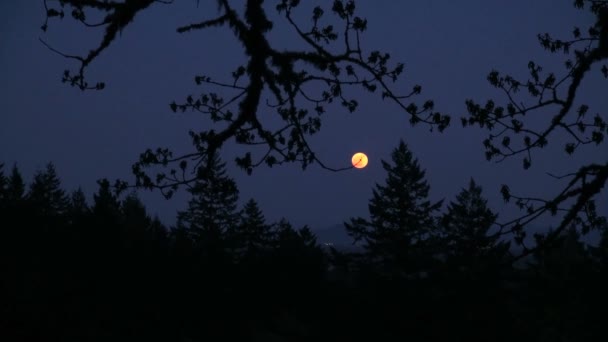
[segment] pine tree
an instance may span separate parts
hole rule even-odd
[[[92,208],[93,217],[98,224],[103,225],[109,225],[115,228],[120,224],[121,216],[120,203],[116,195],[111,192],[110,182],[106,179],[102,179],[97,182],[99,186],[98,192],[93,196],[94,200]]]
[[[61,187],[61,182],[57,175],[54,165],[50,162],[46,167],[45,171],[40,171],[36,173],[27,196],[28,201],[33,207],[36,212],[44,217],[57,217],[66,215],[69,207],[69,199],[65,192]]]
[[[67,215],[69,224],[73,226],[83,226],[90,217],[91,213],[91,209],[88,204],[83,190],[79,186],[79,188],[71,193],[69,199]]]
[[[121,213],[124,221],[123,223],[128,230],[137,231],[141,233],[145,232],[149,227],[151,223],[151,219],[148,215],[146,209],[144,205],[139,198],[136,193],[131,193],[122,201],[121,206]]]
[[[367,259],[390,269],[396,267],[401,268],[405,271],[418,272],[426,261],[432,259],[432,252],[428,249],[435,234],[436,223],[433,213],[440,208],[442,202],[432,203],[428,198],[430,187],[425,179],[425,171],[422,170],[405,143],[401,141],[398,146],[391,154],[392,164],[382,160],[383,167],[388,174],[385,185],[376,185],[369,205],[370,221],[362,218],[351,219],[351,223],[345,223],[347,233],[357,241],[363,241]]]
[[[229,237],[236,251],[237,255],[242,256],[255,253],[272,247],[273,243],[273,235],[271,230],[271,226],[267,224],[264,216],[257,203],[254,199],[250,199],[244,206],[240,218],[239,222],[234,228],[229,231]]]
[[[509,243],[499,241],[499,236],[492,236],[489,232],[497,217],[487,206],[487,200],[482,197],[482,188],[471,179],[468,188],[463,190],[456,196],[456,200],[449,204],[447,213],[442,216],[441,223],[443,234],[442,238],[446,248],[445,253],[450,263],[460,269],[470,270],[476,266],[488,265],[488,263],[496,262],[505,257],[509,247]]]
[[[216,154],[210,167],[202,170],[197,181],[189,191],[192,196],[188,204],[188,210],[178,213],[178,229],[185,229],[190,237],[199,242],[204,239],[217,241],[222,239],[227,230],[236,225],[238,221],[238,214],[236,210],[238,199],[238,189],[235,182],[231,178],[226,175],[225,165]]]
[[[24,200],[25,190],[25,184],[23,180],[22,176],[18,169],[16,165],[14,165],[11,171],[11,174],[8,180],[6,188],[6,200],[10,203],[15,203],[20,202]]]
[[[0,200],[0,215],[1,213],[4,228],[15,227],[15,223],[26,227],[30,218],[29,211],[26,205],[25,196],[25,190],[26,186],[20,173],[16,165],[14,164],[8,177],[3,177],[5,183]]]
[[[70,201],[69,208],[70,216],[83,216],[89,214],[91,209],[88,205],[85,194],[80,186],[77,190],[73,191],[70,197]]]
[[[123,239],[127,248],[136,251],[144,246],[145,242],[151,234],[149,231],[152,221],[148,214],[144,205],[138,197],[136,193],[132,191],[121,203],[121,225],[123,229]]]
[[[313,281],[325,272],[327,266],[324,253],[318,244],[315,236],[310,229],[306,226],[300,229],[296,229],[284,218],[274,225],[275,249],[273,253],[273,259],[276,266],[281,268],[277,271],[284,277],[289,277],[292,284],[297,279],[297,286],[302,286],[302,282]]]
[[[298,245],[302,247],[309,248],[318,247],[316,236],[312,232],[307,226],[297,230],[293,228],[290,222],[283,217],[278,223],[274,224],[274,231],[276,235],[277,243],[280,247],[283,243],[289,250]]]

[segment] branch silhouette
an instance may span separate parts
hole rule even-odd
[[[538,34],[540,45],[554,54],[560,52],[574,57],[574,61],[568,59],[565,64],[567,72],[559,78],[553,73],[544,74],[541,66],[530,60],[528,66],[530,78],[523,82],[509,75],[502,75],[497,71],[492,71],[488,76],[488,82],[507,97],[506,105],[501,106],[490,100],[481,105],[471,100],[466,101],[468,116],[461,119],[463,126],[477,125],[491,132],[483,142],[487,159],[499,162],[523,154],[523,167],[528,170],[532,165],[534,151],[545,147],[560,131],[571,140],[564,145],[564,152],[569,155],[575,153],[580,147],[591,144],[600,145],[608,131],[605,117],[597,113],[591,120],[586,117],[590,107],[584,103],[574,108],[581,85],[593,66],[608,60],[608,1],[587,1],[579,0],[574,5],[580,8],[587,6],[597,17],[597,22],[588,29],[588,36],[584,36],[579,28],[573,29],[573,40],[556,39],[547,34]],[[575,171],[559,177],[549,173],[554,179],[570,181],[552,198],[547,199],[513,195],[507,185],[500,187],[505,202],[514,199],[516,205],[526,213],[512,220],[499,224],[498,234],[513,234],[517,243],[524,246],[525,253],[517,259],[535,251],[555,239],[572,225],[578,225],[584,234],[590,230],[605,227],[606,221],[596,213],[594,200],[606,184],[608,172],[608,163],[601,157],[596,162],[581,166]],[[558,212],[565,213],[557,229],[548,235],[536,234],[536,248],[527,248],[524,243],[526,235],[524,227],[546,213],[555,216]],[[542,128],[532,128],[527,122],[531,116],[547,115],[555,112],[550,120],[545,121]],[[604,64],[599,70],[608,79],[608,68]],[[513,143],[516,137],[521,138],[521,144]],[[527,95],[519,94],[525,88]]]
[[[221,0],[217,2],[219,13],[217,17],[178,27],[177,32],[183,34],[213,27],[228,27],[241,45],[248,61],[234,71],[230,82],[215,80],[205,75],[197,75],[194,80],[198,86],[222,88],[228,95],[205,91],[196,96],[190,95],[182,102],[172,101],[169,108],[174,112],[194,111],[208,116],[219,126],[200,132],[190,132],[195,151],[176,157],[168,149],[146,150],[133,167],[137,185],[149,188],[168,189],[165,194],[170,196],[176,187],[193,182],[201,169],[207,166],[211,157],[227,142],[232,139],[239,144],[266,147],[260,157],[255,157],[249,152],[236,159],[236,164],[251,174],[254,168],[264,164],[272,166],[296,162],[304,169],[313,164],[334,172],[347,170],[353,167],[330,167],[316,155],[308,139],[320,130],[326,107],[337,103],[351,113],[358,108],[358,101],[347,93],[347,88],[358,87],[392,101],[409,115],[411,125],[423,123],[442,132],[449,124],[450,117],[434,110],[434,103],[430,99],[419,105],[411,100],[422,91],[418,84],[404,94],[399,94],[389,82],[395,83],[404,70],[403,64],[389,65],[390,55],[376,50],[365,55],[360,42],[361,36],[367,27],[367,20],[355,15],[355,1],[334,1],[330,12],[343,24],[340,33],[333,24],[321,25],[325,11],[320,7],[313,8],[311,29],[303,29],[292,16],[300,2],[281,0],[276,8],[306,47],[301,50],[287,50],[271,44],[266,36],[274,27],[261,0],[247,0],[242,11],[237,11],[228,0]],[[66,71],[64,81],[83,89],[103,89],[103,84],[91,88],[85,80],[85,70],[117,37],[116,33],[131,24],[136,14],[150,6],[154,1],[126,1],[122,3],[74,0],[62,2],[62,6],[70,6],[79,13],[84,13],[84,9],[110,13],[105,16],[106,33],[101,43],[85,57],[71,57],[81,62],[76,77]],[[260,114],[273,111],[284,124],[278,129],[271,129]],[[169,172],[152,172],[159,167],[170,167]],[[53,51],[69,59],[69,55],[61,53],[45,43]],[[267,91],[270,98],[262,101]],[[178,162],[178,169],[171,166]]]

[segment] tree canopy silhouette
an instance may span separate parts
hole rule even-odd
[[[275,10],[284,17],[284,23],[273,23],[268,19],[267,8],[262,0],[250,0],[236,4],[227,0],[217,0],[217,16],[177,28],[177,32],[182,34],[214,27],[224,27],[232,31],[242,47],[247,58],[246,64],[236,67],[231,81],[218,81],[204,75],[194,76],[195,83],[206,88],[214,86],[226,89],[227,95],[205,90],[199,95],[188,95],[184,101],[172,102],[169,107],[174,111],[195,111],[208,115],[216,124],[215,128],[190,132],[194,148],[194,152],[175,155],[167,149],[146,150],[133,168],[138,185],[150,188],[171,189],[178,185],[196,182],[198,169],[211,165],[215,153],[231,138],[239,144],[266,146],[266,152],[259,158],[248,152],[237,160],[237,164],[251,174],[253,168],[264,163],[271,166],[288,162],[300,162],[303,168],[314,162],[329,170],[349,169],[328,166],[316,156],[307,139],[320,130],[326,107],[338,103],[350,112],[357,109],[358,101],[347,94],[347,88],[359,87],[393,102],[402,110],[410,115],[412,124],[425,123],[442,131],[448,126],[450,118],[434,110],[433,101],[428,100],[421,104],[414,103],[412,98],[422,92],[419,84],[406,91],[395,89],[393,83],[398,80],[404,69],[403,63],[391,64],[389,54],[378,51],[365,52],[360,41],[368,24],[366,20],[356,14],[355,1],[334,0],[331,6],[334,21],[326,23],[325,9],[318,6],[312,10],[312,27],[305,28],[293,18],[301,1],[287,0],[276,1]],[[47,0],[43,0],[47,10],[47,17],[42,29],[46,30],[51,19],[63,19],[67,11],[87,29],[106,28],[101,42],[84,56],[71,55],[61,52],[42,40],[47,47],[78,64],[76,71],[65,70],[63,82],[83,90],[104,88],[104,83],[90,84],[86,79],[86,69],[120,36],[116,34],[131,25],[136,15],[156,3],[171,4],[169,1],[127,0],[123,2],[66,0],[59,1],[59,7],[51,8]],[[302,49],[288,49],[271,44],[266,35],[279,24],[285,25],[303,45]],[[261,114],[269,111],[273,112],[284,124],[279,128],[271,128]],[[167,172],[159,172],[153,177],[147,171],[150,166],[174,166]],[[262,95],[267,90],[272,99],[263,104]],[[89,17],[102,16],[101,22],[91,22]]]
[[[6,198],[8,202],[13,203],[18,203],[24,199],[25,193],[25,184],[23,178],[16,165],[15,164],[11,170],[11,173],[8,179],[6,187]]]
[[[228,232],[230,240],[233,242],[234,250],[238,256],[245,257],[261,252],[268,249],[272,246],[273,236],[272,227],[267,222],[257,202],[252,198],[246,202],[241,212],[239,221]]]
[[[217,154],[213,159],[209,168],[204,169],[205,173],[201,174],[199,178],[188,190],[192,197],[189,202],[187,211],[178,212],[178,221],[177,225],[186,228],[194,240],[203,240],[207,239],[216,240],[222,238],[231,227],[235,226],[239,218],[237,208],[239,193],[235,181],[226,175],[225,166]]]
[[[483,142],[487,159],[500,161],[522,155],[523,169],[529,169],[533,164],[533,157],[537,150],[545,148],[552,139],[563,145],[564,154],[571,155],[585,146],[602,144],[608,131],[605,114],[597,113],[591,117],[592,108],[582,102],[580,89],[590,72],[599,72],[608,79],[608,67],[605,63],[608,59],[608,0],[574,0],[574,7],[581,9],[587,9],[595,15],[596,21],[587,28],[573,27],[571,38],[556,38],[548,33],[538,34],[540,46],[552,53],[567,55],[564,65],[565,70],[561,72],[545,71],[542,66],[532,60],[528,64],[529,77],[524,80],[493,70],[488,74],[487,81],[505,95],[504,105],[491,99],[482,105],[471,99],[466,101],[468,116],[462,118],[462,126],[478,126],[491,132]],[[574,222],[585,235],[590,229],[606,228],[606,219],[597,214],[595,200],[604,187],[608,179],[608,162],[605,156],[599,156],[596,160],[575,167],[564,175],[548,174],[553,177],[564,181],[565,185],[552,197],[546,198],[530,195],[515,195],[506,184],[502,186],[501,191],[505,201],[513,200],[525,212],[521,216],[500,224],[503,233],[516,235],[528,253],[555,239]],[[560,225],[548,235],[536,234],[536,245],[533,249],[524,245],[526,233],[523,227],[545,214],[555,215],[559,213],[563,214]],[[536,118],[542,116],[540,123]],[[594,94],[600,96],[601,91]]]
[[[34,207],[36,212],[45,217],[58,216],[62,216],[67,213],[69,205],[69,198],[61,187],[61,183],[57,175],[54,165],[50,163],[48,163],[44,172],[39,172],[34,176],[34,180],[27,195],[29,203]]]
[[[466,272],[484,271],[495,266],[500,262],[506,261],[510,242],[500,241],[501,236],[491,231],[498,216],[487,206],[487,201],[482,195],[482,188],[471,179],[467,188],[461,190],[456,199],[448,204],[447,211],[440,219],[441,239],[446,242],[443,250],[450,268]]]
[[[437,224],[435,216],[435,212],[441,207],[442,201],[434,203],[428,199],[430,187],[425,178],[425,171],[421,169],[419,164],[405,143],[401,141],[391,154],[392,163],[382,161],[382,165],[387,173],[386,183],[382,185],[376,184],[369,206],[370,220],[356,218],[345,224],[348,234],[358,241],[362,240],[368,259],[374,263],[404,269],[410,272],[420,271],[419,264],[425,262],[421,259],[431,257],[433,253],[429,250],[430,242],[434,240],[437,234]]]

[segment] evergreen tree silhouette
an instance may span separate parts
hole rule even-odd
[[[253,198],[247,201],[242,210],[238,224],[229,231],[229,236],[233,244],[237,257],[249,257],[272,247],[273,243],[273,235],[271,230],[271,226],[267,224],[264,216],[256,201]]]
[[[1,211],[3,224],[2,230],[11,234],[23,234],[26,226],[30,225],[32,219],[26,201],[25,191],[26,187],[22,175],[15,163],[12,168],[9,176],[5,178],[5,184],[2,197],[3,199],[0,203],[0,209]],[[7,236],[7,241],[10,240]]]
[[[511,269],[507,261],[509,243],[499,241],[500,236],[490,233],[497,216],[488,206],[486,200],[482,195],[482,188],[470,179],[468,186],[462,189],[448,205],[447,210],[440,219],[440,234],[438,238],[439,254],[441,262],[433,274],[426,290],[434,295],[433,305],[437,305],[436,310],[442,312],[434,316],[445,322],[446,327],[450,333],[440,336],[444,339],[456,336],[461,340],[475,341],[488,339],[493,340],[496,331],[502,328],[496,322],[508,317],[505,311],[497,308],[505,308],[508,293],[505,289],[505,283]],[[489,319],[486,312],[497,310]],[[463,308],[468,313],[463,315]]]
[[[0,167],[0,214],[2,223],[0,229],[7,233],[14,234],[20,234],[25,233],[26,228],[30,228],[32,218],[31,211],[27,203],[26,190],[26,185],[20,172],[16,164],[14,164],[8,177],[4,175]],[[7,236],[6,241],[11,240]]]
[[[25,184],[23,178],[16,165],[14,165],[9,176],[6,188],[6,200],[10,203],[18,203],[24,200],[25,190]]]
[[[144,231],[149,227],[151,223],[151,219],[147,213],[146,209],[144,205],[139,198],[136,193],[131,193],[122,201],[120,206],[121,214],[123,218],[123,223],[127,228],[135,230]]]
[[[428,199],[428,195],[430,187],[425,179],[425,173],[405,143],[401,141],[398,146],[391,154],[392,164],[382,160],[383,167],[388,174],[385,185],[376,185],[369,205],[370,221],[362,218],[351,219],[350,223],[345,223],[347,233],[357,241],[363,241],[368,260],[393,270],[397,267],[407,272],[416,272],[421,271],[420,267],[432,258],[432,253],[429,249],[432,240],[436,234],[436,221],[433,215],[441,206],[441,201],[433,203]]]
[[[130,250],[131,253],[142,253],[141,249],[144,248],[147,241],[147,237],[150,233],[149,231],[152,220],[148,215],[145,206],[134,192],[127,196],[121,203],[120,207],[121,215],[121,222],[123,229],[123,237],[126,248]]]
[[[456,199],[448,204],[448,211],[441,217],[442,238],[445,243],[448,265],[456,268],[460,271],[471,272],[475,267],[485,269],[489,265],[505,259],[510,243],[499,241],[499,236],[490,234],[490,230],[496,220],[497,216],[487,205],[487,200],[482,197],[482,188],[471,179],[467,188],[462,190],[456,197]]]
[[[96,257],[101,257],[105,256],[119,258],[118,254],[113,256],[107,251],[121,247],[124,243],[123,236],[123,219],[120,202],[117,196],[111,190],[110,182],[106,179],[97,180],[99,187],[98,192],[93,195],[93,204],[91,210],[91,226],[89,229],[92,238],[91,242],[98,252]]]
[[[284,277],[288,277],[291,283],[297,283],[298,287],[319,280],[325,272],[327,266],[325,256],[312,231],[306,226],[300,229],[295,229],[287,220],[283,218],[276,223],[273,228],[275,239],[275,249],[273,253],[273,259]]]
[[[274,226],[274,230],[276,235],[277,245],[279,247],[289,248],[299,246],[310,248],[318,246],[316,237],[310,229],[306,226],[298,230],[294,229],[291,223],[284,218],[281,218]]]
[[[226,175],[225,167],[225,163],[222,163],[218,155],[215,155],[209,168],[203,169],[196,183],[188,190],[192,196],[188,204],[188,209],[178,213],[178,227],[186,228],[192,239],[198,242],[204,240],[208,242],[212,241],[219,242],[229,228],[235,226],[238,221],[237,205],[239,192],[235,182],[231,178]]]
[[[38,214],[46,218],[66,216],[69,206],[69,198],[61,187],[61,183],[58,177],[53,163],[47,163],[45,171],[40,171],[35,174],[34,179],[30,186],[30,189],[27,195],[27,199],[29,203]]]
[[[88,204],[83,190],[79,187],[78,189],[72,192],[69,199],[68,212],[68,217],[72,225],[76,225],[82,223],[91,213],[91,209]]]
[[[102,179],[97,182],[99,186],[99,190],[93,197],[94,200],[92,208],[92,212],[96,219],[100,221],[100,223],[105,223],[114,225],[118,225],[120,223],[121,213],[120,203],[116,195],[111,192],[110,182],[106,179]]]

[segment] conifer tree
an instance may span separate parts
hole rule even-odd
[[[70,197],[69,211],[71,216],[79,216],[89,214],[91,210],[87,203],[86,196],[80,186],[77,190],[73,191]]]
[[[370,221],[363,218],[351,219],[350,223],[345,223],[347,233],[357,241],[362,241],[369,261],[377,262],[389,268],[397,266],[408,268],[412,271],[418,271],[423,259],[431,259],[432,253],[429,249],[432,240],[436,233],[436,223],[433,215],[440,207],[442,202],[433,203],[428,199],[430,187],[425,179],[425,171],[420,168],[419,164],[405,143],[401,141],[398,146],[391,154],[392,163],[382,161],[383,168],[388,173],[385,185],[376,185],[369,205]]]
[[[271,247],[273,243],[273,236],[270,225],[267,224],[264,216],[257,203],[254,199],[250,199],[244,206],[240,218],[239,222],[229,233],[230,238],[236,250],[237,255],[241,255],[255,253]]]
[[[126,228],[130,230],[143,232],[148,229],[151,223],[151,219],[148,215],[146,209],[144,205],[136,194],[137,193],[131,193],[122,201],[121,206],[121,213],[124,220],[124,224]]]
[[[284,218],[281,218],[274,226],[274,231],[276,235],[277,242],[280,246],[280,244],[285,243],[289,246],[301,245],[305,247],[313,247],[317,246],[317,241],[316,237],[308,227],[306,226],[300,229],[294,229],[291,223]]]
[[[471,179],[467,189],[463,189],[448,206],[448,210],[441,219],[445,252],[449,261],[454,263],[459,268],[469,269],[475,265],[487,264],[492,261],[497,261],[505,256],[508,250],[509,243],[499,241],[499,237],[491,235],[490,230],[498,217],[487,205],[487,200],[482,197],[482,188]]]
[[[282,268],[280,271],[286,276],[296,279],[300,282],[312,281],[311,277],[318,276],[325,271],[327,266],[324,253],[321,248],[317,243],[316,237],[310,229],[306,226],[300,229],[296,229],[284,218],[274,224],[274,236],[276,240],[274,254],[275,264]]]
[[[185,229],[190,237],[196,241],[207,240],[219,241],[223,238],[227,230],[236,225],[238,221],[237,203],[238,199],[238,189],[234,180],[226,175],[225,164],[221,162],[219,156],[215,155],[211,164],[211,167],[202,169],[199,178],[189,191],[192,196],[188,204],[188,209],[178,213],[178,229]]]
[[[65,192],[61,187],[61,183],[58,177],[54,165],[51,163],[47,163],[45,171],[40,171],[36,173],[27,196],[29,202],[37,213],[45,217],[54,217],[66,215],[69,207],[69,199]]]
[[[106,179],[102,179],[97,182],[99,186],[98,192],[93,196],[94,200],[92,211],[94,217],[98,224],[104,224],[116,227],[120,224],[121,216],[120,203],[116,195],[111,192],[110,182]]]
[[[90,218],[91,213],[91,209],[87,203],[86,196],[80,187],[76,190],[75,190],[70,194],[69,199],[67,214],[68,221],[71,226],[80,226],[84,225],[86,221]]]
[[[14,165],[11,171],[11,174],[8,179],[6,189],[6,198],[9,203],[14,203],[22,201],[24,199],[25,191],[25,184],[23,178],[16,165]]]
[[[136,252],[143,247],[149,236],[151,236],[150,228],[152,221],[144,205],[134,191],[121,202],[121,223],[123,230],[124,242],[126,247],[131,250],[135,249]]]
[[[25,190],[26,186],[22,176],[16,165],[13,165],[10,174],[5,179],[5,184],[1,201],[0,202],[0,209],[2,214],[3,228],[14,228],[16,224],[27,226],[30,218],[28,209],[26,205],[25,196]]]

